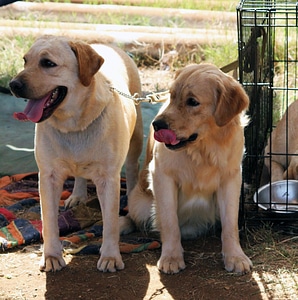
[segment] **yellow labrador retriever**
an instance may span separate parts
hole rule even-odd
[[[176,273],[185,268],[181,238],[194,238],[214,223],[216,219],[220,217],[222,228],[222,252],[226,270],[241,273],[245,273],[250,271],[252,264],[250,260],[244,253],[239,243],[238,224],[238,212],[241,184],[241,166],[244,149],[244,127],[246,119],[243,113],[249,105],[249,99],[240,84],[214,66],[209,64],[187,66],[178,73],[170,90],[171,97],[169,102],[165,104],[153,122],[153,129],[147,147],[146,165],[140,175],[138,183],[129,196],[129,216],[139,227],[145,226],[152,218],[156,218],[156,227],[160,230],[162,243],[162,252],[157,266],[162,272],[170,274]],[[121,232],[126,233],[132,230],[132,222],[126,217],[121,219]]]
[[[126,168],[129,191],[136,184],[138,171],[138,159],[142,146],[142,124],[141,115],[137,115],[135,106],[132,100],[123,98],[111,88],[115,88],[127,94],[141,93],[141,88],[137,68],[131,59],[119,49],[103,45],[89,45],[82,42],[69,40],[63,37],[43,36],[36,41],[24,57],[24,69],[10,83],[11,91],[18,97],[29,99],[24,112],[14,114],[16,119],[36,122],[35,155],[39,170],[39,185],[42,213],[44,246],[40,269],[46,271],[56,271],[65,266],[58,230],[58,205],[64,182],[68,175],[76,176],[73,194],[67,201],[66,206],[72,206],[87,199],[86,179],[92,179],[96,186],[104,221],[103,243],[100,250],[101,255],[97,265],[98,270],[113,272],[124,267],[118,246],[119,235],[118,214],[121,168],[126,158]]]
[[[268,143],[265,149],[265,155],[271,151],[272,153],[271,158],[267,157],[265,160],[265,164],[271,176],[271,181],[277,181],[285,179],[293,179],[298,180],[298,142],[297,127],[298,105],[298,101],[294,101],[288,108],[286,112],[278,123],[276,127],[272,132],[268,140]]]

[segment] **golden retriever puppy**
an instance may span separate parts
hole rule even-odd
[[[43,36],[36,41],[24,57],[24,69],[10,83],[10,88],[15,96],[29,99],[24,112],[15,113],[15,118],[22,120],[29,120],[36,123],[35,142],[35,155],[39,170],[39,188],[42,212],[44,246],[40,269],[46,271],[56,271],[65,266],[59,239],[58,218],[58,207],[64,181],[69,175],[74,175],[76,179],[73,194],[67,202],[68,207],[87,200],[86,179],[91,179],[95,183],[102,212],[104,225],[103,242],[97,267],[101,271],[114,271],[124,268],[118,245],[119,236],[118,215],[120,188],[120,172],[126,158],[127,177],[129,190],[136,184],[138,173],[138,160],[142,146],[142,123],[141,116],[137,114],[133,101],[122,97],[111,88],[116,88],[126,94],[141,93],[141,87],[137,68],[131,59],[119,49],[104,45],[90,45],[77,41],[73,41],[63,37]]]
[[[277,181],[285,179],[293,179],[298,180],[298,138],[297,131],[298,109],[298,101],[294,101],[287,109],[281,120],[278,122],[276,128],[272,132],[265,149],[265,156],[270,152],[272,153],[271,158],[267,157],[265,159],[265,164],[271,176],[271,181]]]
[[[190,65],[177,73],[175,80],[170,90],[170,101],[165,104],[153,122],[153,129],[147,147],[146,165],[140,174],[138,183],[129,195],[129,216],[140,228],[155,218],[156,226],[161,235],[162,245],[162,252],[158,264],[159,271],[169,274],[176,273],[185,268],[181,238],[194,238],[203,232],[219,218],[222,226],[222,251],[225,267],[229,271],[240,273],[245,273],[250,271],[252,264],[250,260],[244,253],[239,243],[238,224],[238,210],[242,177],[241,172],[241,166],[244,149],[244,127],[246,119],[243,113],[249,105],[249,99],[240,84],[211,64]],[[121,232],[126,233],[132,230],[130,219],[126,217],[121,219]]]

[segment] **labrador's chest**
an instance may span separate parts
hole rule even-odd
[[[106,135],[99,124],[93,124],[91,127],[83,131],[75,132],[63,133],[52,128],[48,128],[45,130],[37,127],[35,141],[35,154],[38,165],[42,165],[46,164],[56,169],[60,168],[79,175],[101,167],[107,168],[105,167],[111,162],[113,154],[116,150],[117,145],[114,144],[111,139],[107,139]]]

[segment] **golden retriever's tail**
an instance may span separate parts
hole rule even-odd
[[[153,209],[153,195],[149,189],[145,189],[138,183],[128,196],[128,211],[129,211],[128,215],[124,217],[120,217],[120,234],[127,234],[135,230],[137,226],[139,230],[147,232],[153,229],[154,218]]]

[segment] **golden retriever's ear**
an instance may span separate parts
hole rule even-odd
[[[249,104],[249,99],[247,95],[241,85],[231,77],[226,77],[223,81],[219,83],[219,93],[218,100],[214,116],[217,126],[223,126],[230,122],[233,118],[244,110],[248,108]]]
[[[105,60],[99,55],[96,52],[91,46],[85,43],[81,42],[74,42],[70,41],[69,44],[71,48],[77,57],[78,65],[79,78],[81,82],[84,86],[89,86],[93,77],[99,69]]]

